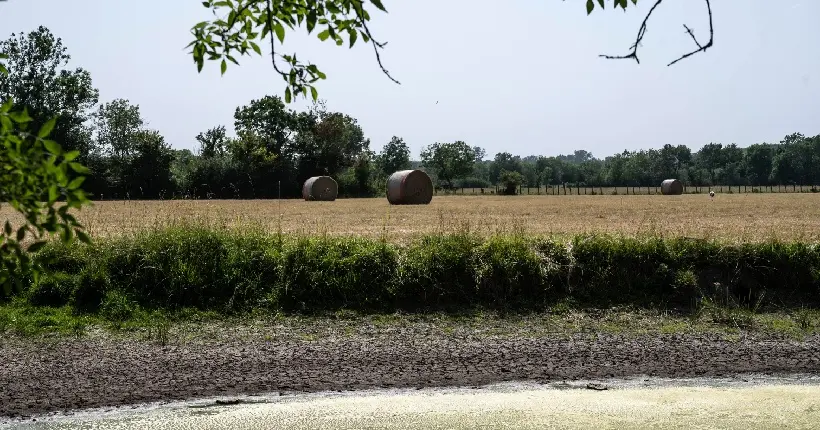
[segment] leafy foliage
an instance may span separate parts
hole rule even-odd
[[[92,108],[98,103],[99,91],[93,87],[90,73],[82,68],[71,70],[65,68],[71,58],[61,40],[44,27],[40,26],[36,30],[26,33],[12,34],[10,38],[0,43],[0,51],[7,55],[7,74],[0,74],[0,100],[4,101],[12,97],[17,106],[27,109],[32,119],[29,125],[29,129],[39,129],[49,120],[56,117],[57,121],[49,135],[52,140],[59,142],[66,151],[79,150],[80,155],[77,161],[83,161],[90,152],[91,134],[89,123]]]
[[[10,220],[6,220],[0,233],[0,283],[7,295],[13,287],[21,288],[24,281],[31,275],[38,276],[38,267],[32,263],[29,253],[35,253],[44,246],[49,233],[56,233],[63,242],[70,242],[76,237],[85,242],[90,241],[81,225],[68,210],[77,209],[89,201],[81,188],[87,168],[74,161],[80,154],[78,150],[65,152],[57,142],[47,139],[56,124],[56,118],[48,121],[34,133],[29,127],[33,121],[26,109],[16,111],[11,98],[0,109],[0,202],[13,208],[25,218],[21,226],[12,226]],[[58,207],[58,200],[64,201]],[[78,174],[72,177],[71,172]]]
[[[475,159],[475,154],[472,147],[461,141],[457,141],[452,143],[441,143],[437,142],[424,148],[421,152],[421,156],[422,164],[428,169],[434,171],[439,180],[445,183],[449,188],[453,188],[453,181],[458,178],[462,178],[468,175],[472,172]]]
[[[586,7],[587,14],[591,14],[597,4],[601,9],[605,9],[606,0],[586,0],[585,8]],[[621,7],[625,11],[630,2],[635,6],[639,0],[613,0],[613,8]]]
[[[225,126],[221,125],[210,129],[203,133],[199,133],[196,137],[196,139],[200,144],[200,155],[204,158],[211,158],[225,155],[226,146],[228,141]]]
[[[524,178],[522,174],[516,171],[512,171],[502,170],[500,174],[500,181],[503,185],[505,194],[510,195],[516,195],[518,187],[524,183]]]
[[[820,249],[811,244],[774,242],[735,244],[680,238],[629,238],[605,236],[577,236],[566,241],[517,235],[482,238],[463,232],[423,237],[405,245],[353,237],[283,237],[283,241],[260,233],[179,227],[121,238],[101,239],[90,246],[48,245],[45,255],[57,256],[49,272],[20,296],[43,303],[64,303],[68,296],[72,307],[80,311],[110,313],[109,317],[125,317],[138,307],[148,311],[190,308],[227,313],[247,312],[256,309],[290,312],[307,312],[343,310],[370,311],[468,310],[475,308],[515,310],[541,310],[566,301],[589,307],[631,306],[657,308],[690,308],[703,301],[777,308],[800,305],[816,308],[820,303]]]
[[[174,158],[171,148],[157,131],[146,129],[138,105],[133,105],[126,99],[117,99],[100,106],[95,115],[95,150],[104,156],[105,164],[99,167],[98,174],[104,176],[106,184],[105,190],[110,194],[133,197],[150,196],[162,196],[165,192],[172,193],[174,189],[171,176],[171,164]]]
[[[319,97],[314,83],[327,77],[316,65],[299,61],[296,54],[277,53],[276,43],[284,43],[287,28],[293,30],[304,25],[308,34],[316,33],[320,41],[332,40],[338,47],[346,43],[352,48],[359,39],[372,45],[380,65],[379,51],[384,45],[373,38],[368,26],[370,19],[369,5],[383,12],[387,12],[381,0],[288,0],[284,1],[262,0],[206,0],[201,3],[213,12],[215,19],[198,23],[191,28],[194,39],[188,46],[199,71],[201,71],[206,60],[219,61],[222,74],[226,73],[228,62],[238,65],[237,56],[256,54],[262,55],[261,45],[268,38],[273,67],[286,83],[283,100],[288,104],[297,96],[307,97],[308,92],[315,102]],[[385,74],[396,83],[386,70],[382,67]],[[285,69],[280,68],[280,63],[284,65]]]
[[[411,165],[410,160],[410,149],[401,137],[393,136],[389,142],[385,144],[378,158],[379,171],[385,178],[397,171],[409,169]]]

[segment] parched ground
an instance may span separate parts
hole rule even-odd
[[[101,201],[79,212],[79,219],[86,225],[93,237],[111,236],[138,230],[194,222],[216,227],[257,228],[270,233],[281,230],[286,233],[374,236],[386,235],[389,240],[402,240],[417,234],[462,231],[468,230],[482,235],[512,231],[540,234],[614,233],[630,235],[645,234],[722,239],[736,241],[763,240],[774,238],[785,240],[817,240],[820,236],[820,194],[804,193],[768,194],[718,194],[713,200],[706,195],[663,196],[659,195],[503,196],[436,196],[429,206],[390,206],[385,199],[341,199],[334,202],[307,202],[298,200]],[[0,209],[0,219],[18,219],[6,205]]]
[[[174,329],[165,343],[163,335],[113,335],[93,332],[82,338],[60,337],[31,339],[16,337],[0,337],[0,417],[24,417],[65,410],[238,394],[306,392],[387,387],[466,386],[516,380],[547,381],[647,375],[665,377],[722,376],[750,373],[820,373],[820,336],[815,333],[800,337],[762,331],[690,330],[681,321],[645,330],[619,331],[599,322],[596,330],[568,330],[531,319],[495,320],[440,324],[432,321],[350,322],[332,320],[304,323],[221,324]]]

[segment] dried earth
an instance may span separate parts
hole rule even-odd
[[[20,418],[69,410],[239,394],[308,392],[388,387],[469,386],[498,382],[522,380],[539,382],[636,376],[641,375],[664,377],[725,376],[749,373],[776,374],[799,373],[820,374],[820,336],[813,334],[801,339],[783,335],[756,333],[698,333],[652,334],[603,332],[571,333],[548,333],[521,326],[503,328],[468,326],[453,330],[425,323],[359,327],[328,322],[328,328],[314,331],[277,325],[217,329],[218,336],[176,335],[167,343],[135,336],[88,335],[81,338],[61,337],[29,338],[7,337],[0,340],[0,416]]]

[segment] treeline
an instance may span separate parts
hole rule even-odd
[[[195,136],[196,151],[173,149],[159,131],[148,128],[138,106],[122,98],[101,104],[89,73],[83,69],[65,69],[69,58],[66,47],[47,28],[41,27],[32,32],[16,34],[2,43],[2,52],[8,53],[8,76],[0,77],[0,95],[26,107],[35,121],[34,128],[53,116],[60,117],[51,137],[68,150],[80,151],[79,161],[92,170],[83,187],[97,199],[121,198],[254,198],[291,197],[299,195],[303,181],[314,175],[331,175],[339,182],[341,196],[369,196],[383,193],[386,176],[399,169],[424,168],[440,187],[488,188],[499,184],[511,190],[520,185],[531,187],[564,184],[595,186],[656,186],[664,179],[677,178],[692,186],[747,185],[820,184],[820,136],[807,137],[795,132],[776,144],[762,143],[743,148],[711,142],[696,152],[683,145],[621,153],[601,159],[584,150],[554,157],[532,155],[523,157],[504,152],[489,159],[484,149],[459,141],[426,145],[415,162],[404,139],[395,136],[375,151],[361,126],[349,115],[328,110],[321,101],[302,113],[288,108],[278,96],[263,96],[236,108],[233,118],[234,136],[229,136],[225,125],[217,125]]]

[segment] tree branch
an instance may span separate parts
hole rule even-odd
[[[631,52],[629,54],[616,56],[612,55],[600,55],[598,56],[607,59],[634,59],[639,65],[640,63],[637,53],[639,47],[640,47],[647,30],[647,24],[650,18],[656,9],[664,0],[656,0],[645,17],[640,26],[638,32],[635,42],[630,48]],[[702,52],[713,46],[713,37],[714,33],[713,26],[713,20],[710,0],[705,0],[707,8],[709,20],[709,26],[710,38],[706,44],[701,44],[697,39],[693,31],[684,23],[684,27],[695,43],[698,49],[692,51],[681,56],[667,65],[670,66],[699,52]]]
[[[714,34],[713,25],[713,19],[711,7],[710,0],[705,0],[707,7],[708,14],[709,18],[709,32],[710,34],[708,42],[704,45],[701,45],[696,38],[693,32],[689,28],[685,26],[688,32],[699,48],[683,55],[677,59],[669,63],[668,66],[670,66],[699,52],[702,52],[713,46],[713,38]]]
[[[634,43],[630,48],[632,52],[626,55],[621,56],[603,55],[598,56],[608,59],[624,59],[633,58],[639,65],[640,61],[637,55],[637,50],[644,37],[647,30],[647,24],[649,19],[655,10],[664,0],[657,0],[655,2],[643,20]]]
[[[267,0],[266,5],[266,9],[268,21],[267,24],[269,28],[269,32],[271,51],[271,59],[274,70],[282,76],[284,77],[288,75],[281,71],[278,67],[276,63],[275,43],[273,21],[272,7],[271,0]]]
[[[383,65],[382,61],[380,57],[379,49],[383,48],[388,42],[382,43],[375,40],[372,35],[367,25],[367,21],[359,14],[359,19],[361,20],[365,33],[369,38],[374,50],[376,56],[377,62],[382,71],[389,79],[395,83],[400,85],[400,82],[393,78]],[[357,13],[358,16],[358,10]]]

